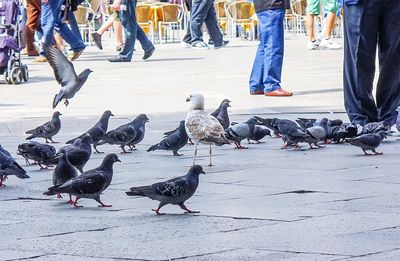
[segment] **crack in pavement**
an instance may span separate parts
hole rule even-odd
[[[353,255],[345,258],[341,258],[332,260],[330,261],[348,260],[350,260],[354,258],[358,258],[363,257],[375,255],[385,253],[391,252],[395,251],[400,250],[400,248],[396,248],[388,250],[387,250],[375,252],[359,255]]]
[[[364,199],[375,198],[380,196],[366,196],[364,197],[359,197],[344,199],[337,200],[331,201],[325,201],[328,202],[346,202],[355,200]]]
[[[33,256],[20,258],[6,259],[3,261],[10,261],[25,260],[37,259],[38,258],[47,256],[56,255],[52,253],[50,253],[48,254],[37,255]]]
[[[353,255],[338,254],[334,253],[313,252],[303,251],[285,250],[274,249],[262,248],[257,248],[256,250],[268,251],[281,252],[286,253],[303,254],[323,255],[330,256],[334,256],[349,257],[353,257]]]
[[[380,228],[376,229],[368,230],[357,232],[345,234],[339,235],[342,236],[354,235],[361,234],[371,232],[377,232],[387,230],[396,229],[400,228],[400,225],[396,226],[393,226]]]
[[[195,214],[192,216],[205,217],[209,217],[222,218],[226,218],[238,220],[254,220],[267,221],[284,222],[294,222],[292,221],[287,220],[271,219],[263,218],[245,217],[230,216],[218,215],[207,215],[199,214]],[[302,220],[304,219],[300,219],[298,220],[294,220],[297,221]]]
[[[181,260],[191,258],[197,257],[201,257],[211,255],[223,253],[229,252],[237,250],[239,250],[242,248],[233,248],[231,249],[223,250],[212,252],[210,252],[202,254],[192,255],[179,257],[173,258],[168,259],[170,260]]]
[[[1,201],[11,201],[26,200],[42,201],[46,201],[51,200],[53,199],[44,198],[40,198],[24,197],[19,197],[17,198],[8,199],[0,200]]]
[[[233,229],[227,230],[223,230],[217,232],[223,233],[227,233],[240,231],[253,228],[257,228],[261,227],[270,226],[275,224],[277,223],[272,223],[274,224],[269,224],[257,225],[245,227]]]
[[[120,227],[118,226],[111,226],[113,227],[108,227],[93,229],[81,230],[65,232],[53,234],[43,235],[37,237],[40,238],[46,238],[58,236],[65,235],[73,234],[77,233],[92,232],[101,232],[110,229]],[[30,239],[29,238],[29,237],[27,238],[17,238],[16,240]]]

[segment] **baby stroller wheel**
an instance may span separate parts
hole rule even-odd
[[[29,73],[27,65],[24,65],[21,67],[22,71],[22,76],[24,81],[27,82],[29,78]]]
[[[23,76],[22,73],[21,69],[18,67],[14,67],[14,69],[13,67],[9,76],[10,79],[12,84],[16,84],[17,85],[21,83],[22,81]]]

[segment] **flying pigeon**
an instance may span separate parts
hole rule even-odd
[[[211,112],[212,117],[213,115],[216,119],[221,110],[224,105],[225,107],[227,103],[228,104],[228,106],[231,101],[229,99],[225,99],[223,100],[222,101],[217,109],[212,113]],[[230,107],[229,105],[228,107]]]
[[[145,133],[145,124],[150,121],[149,120],[148,117],[144,114],[142,114],[138,116],[136,121],[132,122],[132,126],[135,128],[136,132],[135,138],[128,143],[127,145],[129,146],[130,150],[134,150],[135,149],[135,145],[139,143],[144,139]]]
[[[56,153],[56,149],[52,146],[47,144],[43,144],[33,141],[32,141],[18,145],[18,154],[25,158],[27,165],[30,165],[29,160],[33,160],[35,162],[39,165],[41,169],[44,169],[43,165],[48,165],[45,163],[55,157]]]
[[[219,146],[230,143],[226,138],[224,134],[224,129],[221,125],[216,118],[208,114],[204,110],[204,96],[200,94],[192,94],[186,101],[191,103],[190,109],[186,116],[185,125],[186,131],[189,137],[195,144],[194,153],[193,164],[194,166],[197,154],[197,146],[199,143],[208,144],[209,146],[209,166],[212,166],[212,144]]]
[[[61,88],[58,94],[54,98],[52,106],[54,109],[64,98],[65,102],[64,103],[66,107],[70,104],[68,100],[73,98],[78,91],[79,91],[86,81],[90,73],[92,73],[91,69],[86,69],[78,75],[76,73],[73,64],[67,59],[63,53],[54,46],[50,46],[45,49],[47,59],[51,67],[53,68],[55,77],[58,83],[61,84]]]
[[[98,145],[102,145],[107,143],[113,145],[115,144],[120,146],[124,154],[128,152],[124,148],[131,142],[135,140],[136,141],[143,139],[144,133],[144,124],[149,121],[145,114],[141,114],[136,117],[133,121],[127,124],[122,125],[115,129],[110,131],[104,136],[102,138]],[[140,131],[143,126],[142,132]]]
[[[100,198],[101,193],[106,190],[109,186],[112,180],[113,174],[113,164],[116,162],[120,162],[116,154],[108,154],[104,159],[102,163],[99,167],[85,172],[79,176],[73,178],[61,185],[51,187],[44,194],[49,196],[59,194],[65,193],[76,196],[76,198],[73,204],[76,207],[82,207],[76,204],[80,198],[86,198],[93,199],[99,203],[100,203],[99,207],[111,207],[111,205],[107,205],[102,202]]]
[[[246,139],[250,145],[251,141],[250,143],[251,140],[256,141],[256,143],[263,143],[259,141],[267,136],[271,136],[271,132],[270,129],[263,125],[260,125],[256,124],[252,133],[250,133],[250,137]]]
[[[59,112],[57,111],[55,112],[54,112],[51,120],[40,126],[36,127],[36,128],[26,132],[26,134],[31,134],[30,136],[26,138],[26,140],[30,140],[36,138],[44,138],[47,144],[49,139],[52,143],[56,143],[52,140],[53,135],[54,136],[60,131],[61,127],[61,122],[59,116],[63,115]]]
[[[73,178],[77,177],[78,175],[78,170],[69,162],[67,153],[66,152],[64,148],[63,148],[61,149],[60,150],[60,158],[56,167],[53,173],[53,185],[56,186],[60,186],[62,185]],[[71,194],[69,194],[69,199],[68,203],[71,204],[75,203],[72,200]],[[61,194],[57,192],[57,198],[62,198]],[[47,195],[46,193],[43,194]]]
[[[97,150],[97,146],[101,139],[107,132],[108,127],[109,119],[111,116],[115,116],[111,113],[112,112],[108,110],[103,113],[103,114],[100,119],[93,127],[89,129],[86,133],[90,135],[92,139],[92,142],[94,150],[98,153],[103,153]],[[86,134],[84,133],[78,137],[73,139],[66,142],[68,144],[73,144],[76,139],[82,139],[82,137]]]
[[[225,130],[225,137],[230,141],[234,142],[234,145],[235,143],[237,149],[243,149],[248,148],[243,146],[242,147],[241,142],[242,140],[250,138],[254,131],[255,126],[258,122],[255,118],[251,118],[247,121],[242,123],[236,124],[230,127]]]
[[[212,114],[210,115],[214,116],[220,123],[223,127],[225,129],[227,129],[230,125],[230,121],[227,108],[230,107],[231,107],[229,103],[231,102],[228,100],[224,100],[221,104],[217,111],[219,110],[218,114],[215,116]]]
[[[179,206],[188,213],[200,213],[197,211],[193,211],[187,208],[184,203],[194,194],[198,186],[199,182],[199,174],[205,174],[201,166],[197,165],[193,165],[190,169],[186,175],[172,179],[166,181],[153,184],[149,186],[135,187],[130,188],[130,191],[125,193],[129,196],[138,196],[147,197],[153,200],[156,200],[160,202],[157,209],[152,209],[158,215],[164,214],[159,212],[162,207],[168,204],[178,205]]]
[[[6,179],[7,179],[9,175],[14,175],[19,178],[22,179],[30,178],[26,173],[26,171],[18,164],[7,150],[5,150],[0,144],[0,187],[5,185],[3,184]]]
[[[188,136],[186,132],[185,125],[185,121],[181,121],[178,130],[165,138],[160,142],[152,146],[147,150],[148,152],[158,150],[172,150],[174,156],[182,156],[182,154],[178,154],[178,151],[187,144],[188,140]]]
[[[361,148],[363,151],[365,155],[372,155],[370,154],[365,151],[371,151],[374,153],[373,155],[382,154],[384,153],[382,152],[376,152],[376,148],[378,148],[381,143],[383,139],[387,138],[386,133],[386,131],[381,131],[377,133],[365,134],[364,134],[354,138],[352,138],[348,140],[350,144]]]

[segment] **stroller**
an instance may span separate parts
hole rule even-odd
[[[21,62],[20,45],[19,43],[20,39],[18,31],[19,9],[18,0],[0,0],[0,74],[4,76],[5,81],[9,84],[19,84],[23,81],[28,81],[29,76],[28,71],[28,67]]]

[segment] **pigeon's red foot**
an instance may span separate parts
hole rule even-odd
[[[66,98],[64,103],[66,107],[69,105],[69,102]]]
[[[73,206],[77,208],[84,207],[82,206],[77,205],[77,203],[79,199],[77,196],[74,202],[73,201]]]
[[[160,214],[159,209],[152,209],[152,211],[156,212],[157,215],[163,215],[166,213],[161,213]]]
[[[67,203],[72,205],[73,203],[74,205],[74,200],[73,202],[72,197],[73,196],[69,195],[69,201]]]

